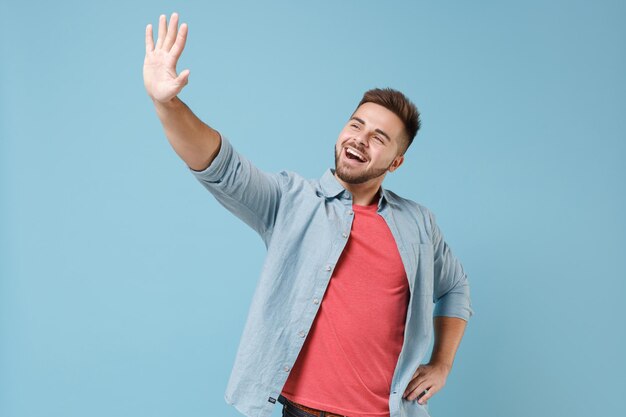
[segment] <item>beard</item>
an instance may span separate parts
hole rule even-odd
[[[337,151],[336,146],[334,146],[335,164],[335,172],[340,179],[349,184],[360,184],[381,176],[385,174],[389,168],[393,164],[393,160],[387,168],[373,168],[371,167],[364,170],[359,170],[359,168],[347,167],[344,164],[340,165],[340,155]]]

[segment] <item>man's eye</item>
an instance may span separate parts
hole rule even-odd
[[[384,143],[384,142],[381,137],[376,136],[375,139],[377,139],[379,142]]]
[[[351,124],[352,127],[357,128],[358,128],[358,125],[354,124]]]

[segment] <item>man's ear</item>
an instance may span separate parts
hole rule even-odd
[[[394,160],[388,170],[390,171],[388,172],[392,172],[394,171],[401,166],[404,160],[404,155],[398,155]]]

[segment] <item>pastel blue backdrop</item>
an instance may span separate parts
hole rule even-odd
[[[413,99],[422,113],[423,126],[400,169],[386,178],[385,187],[432,208],[455,254],[461,258],[470,279],[474,311],[445,388],[428,403],[434,417],[624,416],[626,384],[624,295],[626,239],[624,191],[626,140],[626,6],[621,1],[480,1],[474,2],[372,1],[194,2],[145,0],[133,2],[2,2],[0,93],[0,417],[239,416],[222,398],[265,251],[260,237],[224,209],[197,182],[171,148],[143,86],[144,26],[176,11],[189,26],[188,41],[177,70],[191,69],[189,83],[179,96],[201,119],[224,133],[241,152],[267,171],[290,169],[314,179],[334,163],[332,149],[338,133],[367,88],[393,86]]]

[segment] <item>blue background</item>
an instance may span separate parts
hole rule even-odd
[[[423,125],[400,170],[386,176],[385,187],[432,208],[448,241],[469,275],[474,311],[446,386],[428,402],[432,416],[624,416],[626,385],[624,299],[626,110],[626,7],[623,1],[342,2],[184,2],[147,0],[132,2],[2,2],[0,86],[0,415],[4,417],[72,416],[239,416],[222,398],[265,251],[260,237],[224,209],[202,188],[170,147],[143,84],[144,26],[176,11],[189,26],[188,40],[177,70],[191,69],[189,83],[179,96],[205,122],[224,133],[241,152],[266,171],[293,170],[314,179],[334,164],[332,149],[341,128],[367,88],[389,86],[405,92],[421,110]]]

